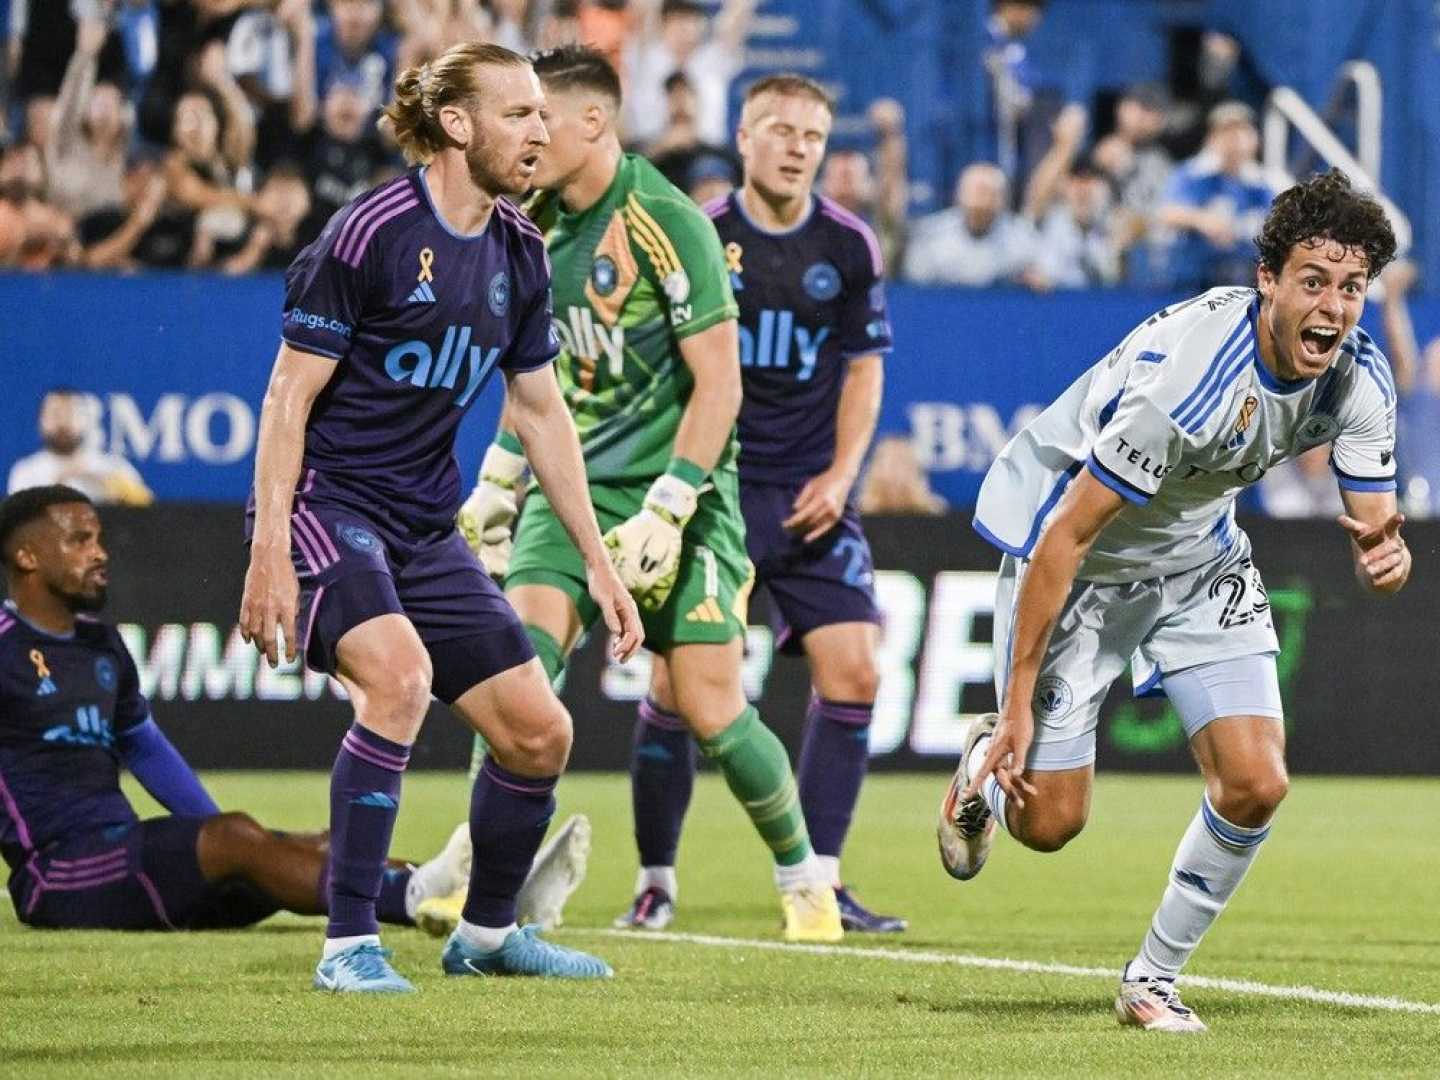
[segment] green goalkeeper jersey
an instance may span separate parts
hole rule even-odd
[[[738,316],[725,257],[716,229],[705,213],[643,158],[626,154],[608,191],[596,204],[577,214],[566,213],[553,193],[541,194],[529,209],[545,236],[551,264],[555,330],[562,347],[555,369],[576,424],[590,482],[627,483],[649,480],[663,473],[670,459],[679,422],[694,385],[680,352],[680,340]],[[737,444],[733,433],[715,468],[734,470]]]

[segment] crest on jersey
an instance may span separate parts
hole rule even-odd
[[[32,649],[29,653],[29,658],[35,669],[39,684],[36,691],[36,696],[45,696],[57,693],[57,689],[43,654],[40,649]]]
[[[609,297],[615,290],[618,283],[618,271],[615,261],[608,255],[603,254],[596,257],[592,266],[591,276],[591,283],[596,293],[601,297]]]
[[[1064,717],[1070,710],[1074,701],[1074,694],[1068,682],[1059,676],[1051,675],[1040,678],[1037,683],[1033,703],[1033,707],[1043,719],[1054,720]]]
[[[1305,419],[1296,436],[1297,447],[1309,448],[1330,441],[1338,434],[1340,425],[1336,417],[1323,413],[1316,413]]]
[[[830,262],[822,261],[813,264],[806,270],[802,279],[804,291],[813,299],[822,303],[833,299],[840,293],[841,281],[839,271]]]
[[[101,656],[96,659],[94,666],[94,672],[97,683],[103,690],[109,692],[114,690],[117,684],[117,669],[114,661],[108,656]]]
[[[487,301],[492,314],[498,318],[502,318],[507,314],[511,293],[511,286],[508,274],[503,270],[498,272],[491,280],[487,292]]]
[[[418,256],[420,268],[417,278],[417,285],[407,299],[407,303],[433,303],[437,300],[431,285],[434,279],[433,269],[434,255],[433,249],[426,247],[421,249]]]

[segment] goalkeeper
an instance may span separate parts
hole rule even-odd
[[[621,97],[617,75],[597,52],[571,45],[539,55],[533,63],[546,94],[550,145],[541,153],[531,213],[545,233],[552,269],[555,329],[563,348],[555,368],[581,438],[592,501],[615,566],[641,609],[648,646],[666,657],[680,713],[773,852],[787,941],[831,941],[842,935],[835,897],[812,852],[786,750],[744,698],[740,676],[748,594],[753,580],[738,497],[735,427],[741,396],[736,305],[718,235],[705,214],[639,156],[623,154],[614,128]],[[551,679],[558,676],[569,652],[599,614],[587,591],[584,563],[541,490],[529,490],[511,549],[510,529],[525,463],[518,438],[502,417],[501,432],[484,457],[479,484],[461,511],[460,525],[490,572],[499,577]]]

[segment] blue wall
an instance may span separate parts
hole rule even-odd
[[[130,457],[162,499],[243,501],[252,475],[255,424],[278,338],[279,276],[227,279],[189,275],[114,278],[62,275],[51,277],[0,276],[0,350],[5,374],[0,402],[0,469],[37,447],[34,418],[45,388],[64,384],[95,395],[101,407],[104,445]],[[1173,297],[1131,292],[1076,293],[1039,297],[1020,292],[896,288],[889,292],[897,346],[888,366],[881,430],[911,435],[938,491],[957,506],[971,503],[985,468],[1009,436],[1141,320]],[[470,476],[493,432],[499,396],[493,388],[483,395],[462,430],[459,454],[463,472]],[[1440,302],[1419,305],[1414,315],[1422,339],[1440,331]],[[1375,330],[1373,309],[1365,321]]]

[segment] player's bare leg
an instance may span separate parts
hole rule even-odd
[[[743,643],[738,637],[724,644],[687,644],[674,647],[666,654],[677,705],[705,755],[718,764],[732,793],[739,800],[775,857],[775,880],[781,895],[787,941],[837,940],[843,935],[836,899],[814,857],[786,750],[745,699],[740,676]]]
[[[1184,1033],[1206,1030],[1197,1017],[1179,1001],[1173,987],[1176,976],[1238,887],[1268,834],[1270,821],[1288,789],[1283,724],[1270,717],[1232,717],[1215,720],[1196,732],[1190,746],[1205,779],[1204,800],[1177,850],[1164,894],[1137,955],[1126,967],[1115,1009],[1121,1022],[1169,1032]]]
[[[295,834],[268,830],[245,812],[230,812],[207,819],[197,835],[197,856],[201,872],[207,882],[245,881],[280,909],[299,914],[327,914],[330,847],[328,833]],[[444,895],[469,874],[470,848],[468,834],[456,832],[438,856],[419,866],[397,859],[387,859],[377,904],[378,921],[406,925],[413,921],[416,906],[430,895]]]
[[[868,764],[869,752],[868,736],[880,677],[875,661],[880,629],[872,622],[853,621],[818,627],[804,636],[802,644],[809,663],[813,693],[807,712],[804,739],[796,772],[802,808],[816,854],[837,894],[845,929],[866,932],[900,932],[907,927],[904,919],[876,914],[866,909],[844,884],[840,871],[841,851],[853,817]]]
[[[535,926],[517,926],[517,897],[543,840],[555,807],[554,790],[567,761],[572,740],[571,718],[553,691],[545,663],[538,657],[504,671],[471,688],[451,706],[487,743],[488,750],[472,789],[470,826],[475,855],[461,919],[445,947],[441,964],[448,974],[516,974],[588,978],[607,977],[613,972],[604,962],[580,952],[555,946],[534,936]],[[531,632],[525,610],[517,609]]]

